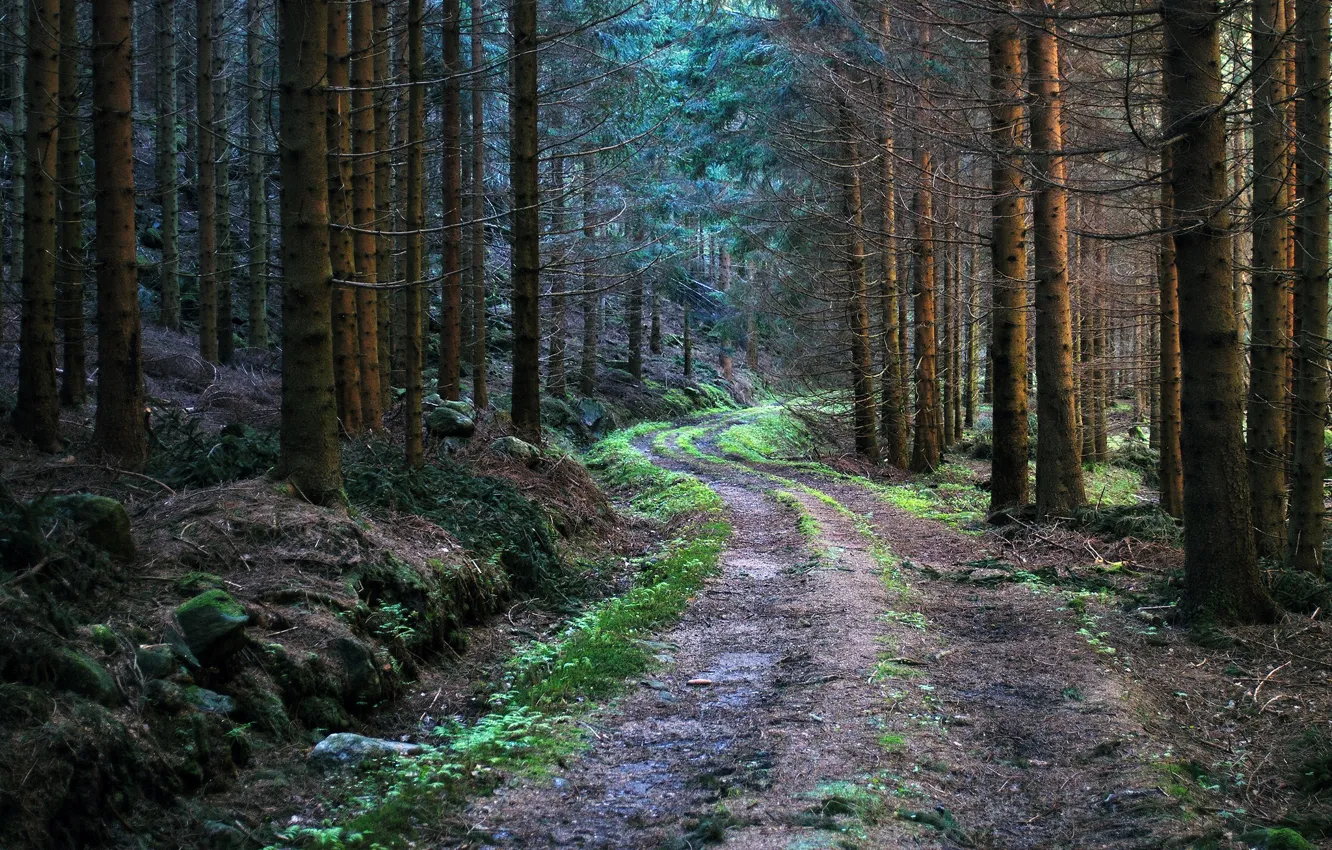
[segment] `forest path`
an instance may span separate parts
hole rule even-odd
[[[468,847],[693,848],[724,839],[727,847],[802,850],[910,846],[1021,848],[1158,847],[1180,828],[1175,803],[1157,787],[1162,779],[1137,756],[1169,746],[1148,735],[1127,688],[1129,673],[1093,641],[1079,612],[986,566],[996,553],[981,539],[893,507],[863,481],[793,465],[740,463],[717,450],[716,436],[746,416],[739,412],[666,432],[642,446],[659,465],[699,477],[724,498],[734,530],[719,576],[709,581],[677,626],[654,644],[665,669],[592,719],[590,749],[553,781],[516,783],[473,805],[468,815],[486,840]]]

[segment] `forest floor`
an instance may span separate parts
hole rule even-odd
[[[1231,633],[1209,650],[1160,618],[1178,551],[1124,540],[1111,544],[1059,529],[1024,534],[1018,541],[963,525],[938,495],[845,474],[824,466],[726,449],[723,436],[753,413],[723,414],[639,440],[639,447],[659,466],[700,478],[723,499],[734,530],[717,575],[708,581],[677,625],[652,644],[662,665],[626,696],[586,718],[588,749],[555,775],[511,782],[470,805],[468,836],[448,847],[694,848],[718,841],[735,848],[864,848],[904,846],[1023,848],[1310,847],[1289,830],[1263,831],[1284,821],[1313,839],[1327,824],[1327,804],[1299,793],[1299,759],[1313,753],[1332,698],[1322,621],[1293,616],[1278,626]]]

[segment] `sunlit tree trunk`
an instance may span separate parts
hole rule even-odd
[[[1242,426],[1244,395],[1241,380],[1241,355],[1231,291],[1231,255],[1223,100],[1220,74],[1219,13],[1212,0],[1164,0],[1167,138],[1179,139],[1178,149],[1189,153],[1173,160],[1170,176],[1174,197],[1180,308],[1182,445],[1184,474],[1185,612],[1225,620],[1270,619],[1275,610],[1258,578]]]
[[[896,229],[896,196],[894,123],[890,90],[885,82],[881,89],[884,130],[881,143],[880,172],[882,202],[881,211],[882,247],[879,294],[883,368],[880,384],[880,408],[884,458],[890,465],[901,468],[908,464],[908,425],[907,400],[903,394],[902,376],[904,362],[899,349],[899,334],[905,334],[897,315],[899,296]],[[890,23],[887,4],[881,11],[881,25],[886,35]]]
[[[147,459],[148,445],[145,421],[135,216],[133,133],[131,111],[133,65],[131,15],[132,0],[101,0],[93,5],[93,125],[95,161],[98,370],[95,442],[104,452],[130,468],[139,468]],[[73,28],[74,20],[67,22],[67,31]]]
[[[916,191],[914,216],[916,232],[913,249],[915,253],[914,300],[915,344],[915,436],[910,469],[916,472],[932,471],[940,464],[941,437],[935,318],[935,253],[933,219],[933,166],[930,152],[922,147],[917,152],[916,163],[921,182]]]
[[[513,193],[513,248],[511,264],[514,340],[513,346],[512,415],[514,426],[524,439],[537,444],[542,440],[539,391],[540,367],[540,317],[539,313],[540,263],[538,110],[538,39],[537,0],[513,0],[510,10],[510,27],[513,37],[513,54],[511,62],[510,147],[510,182]]]
[[[1294,443],[1287,563],[1292,568],[1322,575],[1325,503],[1324,468],[1324,436],[1328,413],[1327,354],[1329,251],[1329,61],[1332,45],[1329,23],[1332,6],[1327,0],[1296,0],[1297,76],[1296,158],[1301,202],[1297,220],[1298,239],[1295,307],[1299,322],[1296,350],[1298,361],[1292,416]]]
[[[329,213],[332,230],[330,240],[332,267],[335,280],[352,282],[356,277],[353,233],[347,227],[353,223],[351,196],[352,163],[349,157],[351,139],[349,86],[350,72],[348,0],[333,0],[330,6],[327,62],[329,87],[327,117]],[[333,307],[333,341],[338,409],[343,429],[350,435],[357,435],[364,430],[361,389],[359,329],[356,296],[351,286],[335,285]]]
[[[1174,194],[1170,178],[1172,155],[1169,147],[1162,150],[1161,161],[1165,177],[1162,184],[1160,213],[1162,234],[1158,254],[1160,379],[1159,383],[1160,405],[1160,504],[1163,511],[1175,517],[1183,517],[1183,472],[1180,437],[1182,425],[1181,400],[1181,369],[1179,313],[1179,271],[1176,259],[1175,243]]]
[[[59,117],[59,66],[60,0],[28,0],[28,42],[26,84],[26,180],[24,186],[22,308],[18,389],[13,419],[16,432],[45,451],[56,451],[60,445],[56,366],[57,355],[55,302],[56,298],[55,245],[56,186],[55,181]]]
[[[377,133],[375,108],[376,100],[374,8],[365,0],[352,4],[352,46],[351,77],[353,89],[352,102],[352,170],[353,218],[356,228],[353,237],[356,279],[365,284],[378,283],[379,240],[375,233],[379,229],[376,212]],[[378,293],[374,288],[360,287],[355,292],[357,316],[362,422],[367,429],[380,429],[383,417],[378,312]]]
[[[61,110],[57,159],[57,250],[56,265],[59,320],[63,334],[63,369],[60,388],[60,400],[64,405],[79,406],[85,401],[86,389],[84,291],[85,253],[83,249],[82,193],[79,170],[80,152],[78,61],[77,0],[61,0],[62,49],[60,57],[59,84]]]
[[[164,327],[180,331],[179,223],[179,201],[177,171],[177,142],[176,7],[175,0],[156,0],[158,36],[157,48],[155,158],[156,190],[161,211],[162,258],[161,263],[161,307],[158,319]]]
[[[341,483],[331,330],[332,272],[330,262],[329,197],[327,181],[326,97],[329,0],[279,0],[279,159],[283,190],[280,203],[283,282],[282,314],[283,318],[282,398],[279,473],[290,481],[296,494],[316,503],[334,502],[340,497]]]
[[[442,34],[444,79],[442,116],[443,120],[442,180],[443,202],[443,241],[439,352],[438,392],[445,399],[458,400],[461,387],[461,354],[462,274],[461,265],[462,223],[461,87],[461,0],[442,0],[443,21]]]
[[[993,446],[991,508],[996,510],[1023,505],[1028,501],[1029,437],[1025,373],[1027,261],[1023,185],[1016,159],[1021,142],[1022,102],[1022,47],[1017,24],[1003,20],[989,35],[992,144],[995,148],[992,170],[992,294],[991,389],[993,401]]]
[[[261,0],[247,0],[246,12],[247,26],[246,35],[247,81],[248,88],[246,122],[247,169],[249,212],[248,267],[249,294],[247,346],[262,350],[268,347],[267,296],[268,291],[269,239],[267,191],[268,159],[264,152],[265,148],[263,129],[267,120],[263,68],[263,24],[265,17]]]

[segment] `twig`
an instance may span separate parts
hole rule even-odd
[[[1258,696],[1264,685],[1278,672],[1291,664],[1291,660],[1275,668],[1267,674],[1257,686],[1254,691],[1252,697],[1256,705],[1258,701]]]

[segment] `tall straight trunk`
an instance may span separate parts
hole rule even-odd
[[[406,461],[409,467],[418,468],[424,466],[422,407],[422,374],[424,363],[422,324],[422,228],[424,221],[423,163],[424,127],[423,0],[408,0],[407,21],[408,76],[410,85],[407,101],[407,142],[405,244],[405,331],[404,347],[405,373],[405,425]]]
[[[582,288],[582,309],[583,325],[579,392],[586,397],[592,396],[596,389],[597,379],[598,319],[597,310],[599,296],[594,290],[595,285],[591,264],[591,246],[596,234],[595,192],[592,179],[594,154],[588,148],[584,148],[582,160],[582,232],[584,246]]]
[[[1022,47],[1018,24],[1002,20],[989,35],[991,116],[992,137],[995,150],[992,166],[992,323],[990,355],[993,432],[991,507],[992,511],[1023,505],[1028,501],[1029,434],[1025,375],[1027,262],[1025,227],[1026,216],[1022,180],[1016,159],[1021,140],[1022,104]]]
[[[25,255],[24,224],[25,220],[27,159],[26,147],[27,125],[26,85],[27,81],[27,51],[29,46],[26,36],[29,15],[28,0],[17,0],[14,4],[13,41],[18,46],[13,57],[14,66],[11,77],[10,104],[12,119],[11,185],[8,193],[12,199],[11,207],[14,224],[10,229],[11,237],[9,248],[10,263],[7,281],[11,285],[24,279],[23,259]],[[0,315],[3,315],[4,286],[0,286]],[[0,339],[4,333],[4,323],[0,322]]]
[[[375,107],[376,99],[374,8],[365,0],[353,4],[351,77],[353,89],[352,102],[352,170],[353,218],[356,228],[353,235],[356,275],[357,281],[372,285],[378,282],[379,240],[376,233],[379,229],[376,212],[377,133]],[[357,318],[362,420],[364,427],[375,430],[381,427],[383,418],[378,310],[378,290],[363,285],[355,290]]]
[[[85,357],[84,276],[85,260],[83,246],[82,193],[79,170],[80,154],[78,63],[77,0],[61,0],[61,39],[63,46],[60,56],[59,87],[61,109],[57,158],[57,255],[56,260],[58,316],[63,334],[63,369],[60,388],[60,400],[64,405],[79,406],[85,401],[87,377]]]
[[[549,273],[551,291],[550,295],[551,329],[548,347],[547,390],[550,395],[560,398],[567,396],[566,369],[567,347],[567,315],[565,294],[565,270],[556,268]],[[557,151],[552,154],[550,169],[552,189],[551,210],[551,233],[557,239],[562,239],[565,222],[565,188],[564,157]]]
[[[332,281],[326,153],[327,67],[329,0],[279,0],[279,161],[283,189],[280,203],[283,282],[282,315],[282,396],[279,473],[289,479],[296,494],[315,503],[336,502],[341,490],[340,457],[334,384],[331,324]]]
[[[103,451],[131,469],[141,466],[148,457],[148,441],[144,418],[144,393],[138,288],[131,105],[133,67],[131,13],[132,0],[99,0],[93,7],[93,123],[95,163],[98,360],[98,384],[95,441]],[[66,22],[66,31],[74,30],[75,21]]]
[[[649,351],[654,354],[661,354],[663,350],[661,323],[661,304],[658,284],[654,282],[652,286],[650,302],[651,312],[649,342]],[[751,311],[751,322],[755,316]],[[757,329],[754,325],[755,337]]]
[[[932,158],[929,151],[921,147],[915,156],[921,184],[916,189],[914,216],[916,231],[913,249],[915,254],[914,297],[915,344],[915,436],[910,468],[917,473],[934,470],[940,463],[941,447],[939,443],[941,436],[936,344],[935,309],[935,279],[936,271],[933,220]]]
[[[1097,294],[1095,283],[1085,278],[1080,287],[1077,342],[1079,354],[1079,394],[1077,399],[1080,428],[1080,455],[1089,463],[1094,462],[1096,453],[1095,438],[1095,403],[1096,371],[1094,349],[1094,326]],[[1081,238],[1079,252],[1087,251],[1087,240]],[[1084,261],[1081,265],[1085,271],[1093,265]]]
[[[160,324],[172,330],[180,331],[180,290],[178,237],[179,229],[179,203],[177,169],[177,95],[176,0],[156,0],[158,36],[157,47],[155,156],[156,191],[161,211],[161,235],[162,239]]]
[[[232,289],[234,265],[233,243],[231,233],[232,211],[231,207],[232,189],[230,174],[231,149],[227,119],[230,113],[231,88],[231,75],[225,65],[226,42],[221,35],[228,30],[224,15],[228,0],[214,0],[213,49],[214,112],[212,126],[218,135],[216,154],[220,175],[217,183],[216,212],[215,218],[217,258],[217,336],[218,362],[230,364],[234,353],[234,302]]]
[[[686,381],[692,379],[693,371],[693,356],[691,326],[691,313],[688,295],[686,293],[683,309],[682,365],[682,374]]]
[[[1160,281],[1153,281],[1153,291],[1148,293],[1149,341],[1149,403],[1150,407],[1148,447],[1159,450],[1161,445],[1162,413],[1161,401],[1160,336],[1161,327],[1160,316]]]
[[[376,240],[376,281],[384,288],[395,280],[394,255],[395,239],[382,234],[397,230],[393,210],[393,158],[390,149],[393,142],[390,122],[393,91],[387,87],[391,77],[391,48],[393,36],[389,19],[388,0],[373,0],[373,74],[378,86],[373,97],[375,161],[375,228],[381,233]],[[376,305],[380,406],[380,411],[387,411],[392,405],[392,344],[391,321],[393,290],[382,288],[376,292]]]
[[[267,296],[267,280],[269,260],[269,240],[267,186],[268,159],[265,153],[264,125],[267,119],[263,69],[263,33],[264,11],[261,0],[246,0],[247,103],[246,122],[247,169],[249,212],[248,269],[249,293],[247,346],[262,350],[268,347]]]
[[[1325,502],[1324,473],[1324,436],[1328,413],[1328,388],[1326,347],[1329,267],[1329,104],[1329,60],[1332,44],[1329,23],[1332,6],[1327,0],[1296,0],[1297,78],[1296,158],[1301,202],[1297,222],[1299,263],[1297,268],[1295,306],[1300,321],[1296,347],[1298,363],[1292,418],[1294,449],[1287,559],[1289,567],[1322,575]]]
[[[487,253],[485,234],[486,201],[485,182],[484,99],[482,69],[485,65],[484,42],[482,35],[483,9],[481,0],[471,0],[472,136],[473,203],[471,284],[473,303],[473,348],[472,353],[473,401],[477,409],[484,409],[489,406],[488,397],[486,351],[487,318],[485,277]]]
[[[462,272],[461,265],[462,223],[461,87],[461,0],[443,0],[443,19],[442,34],[444,75],[442,116],[443,120],[442,180],[444,225],[443,240],[438,385],[438,392],[444,399],[457,400],[461,395],[461,356]]]
[[[44,451],[56,451],[60,446],[56,367],[56,279],[55,266],[56,168],[59,116],[59,66],[60,0],[28,0],[28,40],[26,94],[26,180],[24,186],[22,308],[18,389],[13,419],[16,431]]]
[[[198,287],[200,356],[208,362],[219,362],[218,339],[217,250],[216,237],[216,185],[214,117],[214,93],[213,0],[197,0],[196,17],[196,79],[195,104],[198,129],[196,134],[198,250]]]
[[[732,343],[728,326],[723,323],[716,323],[713,327],[719,331],[719,347],[718,364],[722,379],[729,382],[733,379],[733,354]],[[732,264],[729,249],[718,245],[717,256],[717,270],[716,285],[719,293],[725,294],[730,286]],[[722,325],[718,329],[717,324]]]
[[[513,52],[511,61],[510,152],[510,182],[513,192],[513,246],[511,265],[514,340],[513,344],[512,415],[514,426],[524,439],[539,444],[542,439],[539,391],[540,369],[540,316],[539,312],[540,266],[538,107],[538,37],[537,0],[513,0],[510,10],[510,26],[513,36]]]
[[[1160,319],[1159,326],[1160,466],[1160,507],[1168,514],[1178,518],[1183,516],[1183,463],[1181,453],[1181,432],[1182,428],[1179,275],[1179,268],[1176,260],[1174,194],[1170,177],[1172,160],[1171,148],[1162,149],[1161,160],[1164,177],[1162,184],[1160,209],[1161,235],[1158,257],[1158,274]]]
[[[635,272],[629,282],[626,316],[628,339],[628,371],[634,379],[641,380],[643,372],[643,317],[644,293],[643,274]],[[723,373],[727,373],[727,356],[724,351],[727,343],[723,340]],[[642,243],[641,233],[636,229],[630,236]]]
[[[980,244],[973,243],[971,251],[971,273],[968,285],[966,314],[967,336],[966,380],[964,422],[966,428],[974,427],[979,406],[979,366],[982,334],[981,325],[982,310],[980,276]]]
[[[1092,398],[1093,420],[1093,438],[1094,452],[1089,460],[1095,463],[1105,463],[1109,461],[1108,444],[1107,410],[1110,405],[1109,399],[1111,388],[1110,354],[1107,343],[1108,318],[1104,299],[1098,296],[1093,319],[1093,361],[1095,373]],[[1096,254],[1098,268],[1108,268],[1106,245],[1102,242]]]
[[[1071,308],[1068,273],[1067,168],[1063,154],[1062,111],[1059,55],[1052,19],[1045,17],[1028,32],[1028,58],[1032,93],[1030,115],[1036,186],[1033,205],[1036,292],[1035,296],[1038,441],[1036,471],[1036,505],[1038,518],[1066,516],[1085,502],[1073,387]],[[1034,0],[1037,12],[1048,14],[1044,0]]]
[[[856,451],[861,457],[877,463],[879,455],[874,386],[874,374],[871,351],[868,288],[863,237],[863,206],[857,138],[859,129],[850,109],[843,102],[840,106],[842,140],[844,147],[842,183],[844,195],[843,217],[848,223],[845,245],[847,260],[848,302],[846,306],[850,339],[852,402]]]
[[[903,391],[902,378],[904,360],[899,351],[899,334],[905,335],[898,318],[899,294],[896,231],[896,198],[894,121],[892,111],[891,93],[884,82],[881,93],[884,130],[881,143],[880,174],[882,243],[879,298],[883,368],[880,383],[880,413],[885,461],[900,469],[908,464],[908,425],[907,400]],[[887,5],[881,10],[881,26],[886,35],[890,23]]]
[[[939,289],[938,300],[940,317],[937,337],[940,343],[942,412],[941,424],[942,432],[941,449],[946,450],[955,443],[954,422],[952,414],[952,401],[956,380],[956,373],[953,368],[953,358],[957,342],[954,333],[954,312],[956,305],[954,294],[956,267],[951,245],[946,245],[940,253],[940,264],[943,273],[938,281]],[[956,232],[953,222],[950,218],[951,210],[946,210],[941,217],[944,226]],[[945,196],[944,205],[948,206],[951,199]]]
[[[960,440],[963,435],[963,398],[965,382],[964,365],[964,340],[963,317],[965,309],[963,256],[960,242],[954,245],[955,268],[953,279],[952,334],[954,342],[951,358],[951,367],[953,376],[951,402],[952,426],[955,440]]]
[[[406,174],[409,114],[409,94],[405,85],[408,79],[408,27],[406,23],[406,5],[400,0],[395,5],[395,14],[392,21],[393,75],[395,86],[392,90],[393,144],[404,149],[404,155],[393,157],[393,210],[392,215],[393,229],[399,236],[395,238],[395,250],[393,256],[393,279],[406,281],[406,240],[400,235],[406,232],[407,182]],[[390,320],[391,354],[391,384],[406,388],[406,287],[399,287],[391,292],[392,302]]]
[[[759,344],[758,315],[755,309],[750,309],[747,313],[746,344],[746,365],[753,378],[759,378]],[[656,297],[654,285],[654,303]],[[654,307],[654,321],[656,316]]]
[[[330,239],[332,267],[335,279],[346,282],[356,280],[353,232],[347,228],[353,221],[350,191],[352,164],[349,156],[351,144],[350,110],[349,29],[348,0],[333,0],[330,7],[327,63],[329,82],[327,122],[329,210],[332,231]],[[344,284],[335,286],[333,306],[333,341],[338,409],[343,429],[350,435],[360,434],[364,429],[361,389],[359,327],[354,289]]]
[[[1219,39],[1220,15],[1211,0],[1164,0],[1167,138],[1179,138],[1178,147],[1189,155],[1174,157],[1170,175],[1174,196],[1180,310],[1182,447],[1184,474],[1184,540],[1186,584],[1183,611],[1221,620],[1270,619],[1276,612],[1258,577],[1242,425],[1244,399],[1239,342],[1231,295],[1230,217],[1227,207],[1226,150]]]

